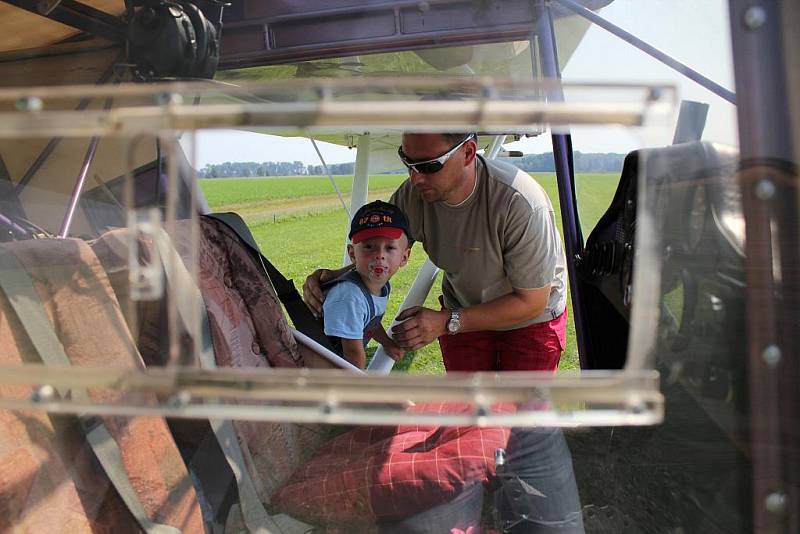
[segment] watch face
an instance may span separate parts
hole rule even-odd
[[[453,334],[458,332],[460,328],[460,310],[455,310],[451,312],[451,317],[447,324],[447,328],[449,333]]]

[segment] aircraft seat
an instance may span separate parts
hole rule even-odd
[[[183,289],[192,286],[205,309],[205,319],[211,343],[209,348],[211,362],[193,360],[192,336],[182,323],[178,335],[182,345],[182,365],[247,368],[264,367],[303,367],[307,360],[314,361],[294,340],[275,294],[252,255],[225,224],[202,217],[199,222],[197,279],[188,276]],[[301,463],[306,460],[328,435],[317,426],[277,422],[233,421],[231,431],[241,451],[223,451],[208,421],[169,419],[169,423],[207,507],[206,514],[214,523],[224,525],[232,513],[232,504],[250,499],[252,508],[260,508]],[[128,290],[128,229],[118,229],[106,233],[91,243],[110,278],[120,301],[130,308],[129,323],[136,326],[137,343],[148,366],[164,366],[174,364],[169,362],[167,296],[155,301],[131,302]],[[182,260],[180,268],[185,269],[190,255],[189,221],[179,221],[171,238],[161,234]],[[153,257],[154,244],[139,242],[144,255]],[[243,466],[228,468],[231,454],[240,455]],[[251,491],[249,497],[235,494],[239,491]],[[182,282],[167,276],[167,284]],[[243,471],[238,481],[233,471]]]
[[[0,417],[4,429],[0,454],[3,476],[0,480],[0,531],[70,533],[131,532],[160,530],[164,532],[202,532],[204,527],[198,500],[176,446],[163,419],[155,417],[63,416],[37,411],[2,411]],[[88,244],[78,239],[36,239],[0,244],[0,358],[3,364],[43,363],[47,365],[144,367],[105,272]],[[79,399],[113,402],[120,397],[113,391],[73,390],[56,392]],[[28,387],[2,386],[5,398],[28,398],[32,393]]]
[[[707,142],[690,142],[665,147],[633,151],[626,156],[618,185],[611,203],[590,234],[577,265],[581,295],[590,326],[586,328],[588,353],[588,369],[621,369],[625,365],[631,316],[631,303],[634,296],[633,277],[639,191],[643,173],[648,185],[648,210],[655,214],[665,253],[663,264],[665,271],[662,295],[673,289],[682,273],[669,270],[695,252],[697,243],[691,244],[706,227],[694,229],[690,226],[701,222],[731,196],[732,186],[729,182],[735,173],[736,151],[728,147]]]

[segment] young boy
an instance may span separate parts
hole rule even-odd
[[[371,338],[375,338],[395,361],[403,357],[404,352],[387,334],[381,322],[391,290],[389,280],[401,266],[406,265],[410,254],[410,247],[408,222],[403,212],[395,206],[381,201],[375,201],[363,206],[353,217],[349,234],[348,254],[355,268],[336,279],[325,284],[323,288],[327,291],[323,307],[324,331],[327,336],[341,340],[341,353],[348,361],[362,369],[366,366],[365,346]]]

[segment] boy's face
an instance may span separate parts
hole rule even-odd
[[[371,281],[382,285],[392,277],[400,267],[406,265],[410,252],[407,236],[403,235],[398,239],[391,239],[380,236],[367,239],[356,244],[348,244],[348,253],[356,268],[361,276]]]

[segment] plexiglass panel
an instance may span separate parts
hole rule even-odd
[[[557,57],[549,57],[542,18],[529,38],[486,43],[321,59],[219,72],[216,81],[23,88],[0,90],[0,364],[0,418],[6,430],[0,446],[0,531],[39,532],[354,532],[745,532],[752,529],[750,435],[747,394],[744,229],[738,153],[727,144],[677,137],[678,96],[672,86],[633,75],[598,77],[578,48],[599,30],[561,2],[552,2]],[[565,254],[568,328],[559,370],[447,372],[437,341],[381,368],[362,369],[316,343],[291,313],[300,296],[286,293],[270,262],[299,288],[314,268],[338,268],[354,208],[371,199],[387,200],[409,176],[398,155],[403,133],[476,133],[480,157],[521,165],[513,150],[545,139],[552,169],[526,171],[551,199],[561,241],[574,239],[574,254]],[[203,167],[209,139],[248,133],[266,144],[280,137],[299,136],[355,149],[347,174],[328,177],[331,165],[303,162],[289,173],[262,160]],[[414,245],[409,265],[397,272],[383,324],[390,325],[408,291],[408,301],[439,311],[443,280],[422,242]],[[616,166],[601,176],[579,169],[567,150],[602,136],[623,140]],[[467,2],[424,3],[397,7],[420,27]],[[299,40],[298,23],[285,13],[272,20],[251,5],[240,12]],[[544,13],[544,5],[514,2],[521,14]],[[43,69],[16,61],[17,70],[46,79]],[[350,2],[333,2],[328,17],[342,17]],[[374,341],[366,350],[369,363],[382,357]],[[428,287],[410,289],[418,267]],[[608,1],[580,3],[601,13]]]

